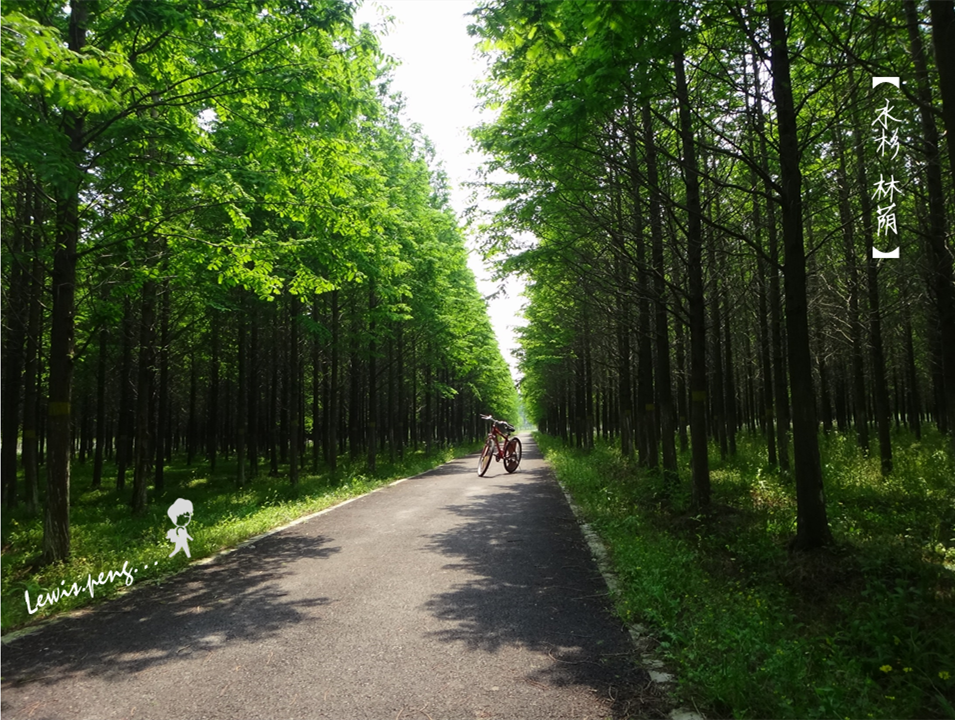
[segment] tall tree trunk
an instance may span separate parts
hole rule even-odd
[[[249,310],[248,319],[250,327],[250,335],[248,353],[247,392],[246,429],[247,451],[249,462],[249,475],[253,478],[258,477],[258,465],[259,453],[258,441],[261,428],[260,418],[260,379],[258,346],[259,317],[254,300]]]
[[[93,489],[101,487],[105,445],[107,433],[106,423],[107,424],[105,396],[108,342],[109,334],[108,328],[104,326],[99,332],[99,350],[97,362],[96,415],[96,444],[94,456],[92,484]]]
[[[728,452],[727,439],[726,416],[724,401],[725,395],[725,387],[723,360],[723,351],[721,338],[722,332],[722,317],[720,307],[720,290],[719,279],[720,273],[716,259],[716,242],[711,238],[708,248],[709,265],[711,269],[713,280],[710,299],[710,310],[712,347],[711,360],[713,367],[711,393],[711,399],[714,417],[714,421],[712,429],[717,437],[721,459],[725,460]]]
[[[675,323],[676,361],[678,370],[677,387],[678,432],[680,443],[680,453],[686,452],[689,446],[687,432],[688,410],[687,406],[686,367],[684,330],[684,323],[679,317]]]
[[[67,110],[64,114],[64,129],[69,143],[72,177],[59,192],[57,198],[57,235],[53,254],[52,281],[52,296],[48,416],[48,476],[43,546],[43,561],[49,563],[68,559],[70,552],[70,486],[71,400],[74,364],[74,325],[77,249],[80,230],[79,197],[82,180],[83,118]],[[77,53],[85,48],[88,11],[86,0],[71,0],[67,47]]]
[[[374,473],[376,469],[378,446],[378,408],[377,377],[377,358],[376,325],[374,317],[376,304],[375,281],[370,282],[368,307],[369,321],[368,387],[369,411],[367,461],[369,472]]]
[[[399,322],[397,328],[397,366],[396,370],[397,378],[397,404],[395,409],[398,419],[398,443],[397,452],[399,459],[404,459],[404,448],[408,439],[408,430],[407,423],[409,416],[409,412],[413,412],[413,403],[408,402],[404,392],[406,387],[404,359],[405,355],[404,336],[404,324]]]
[[[197,413],[197,395],[198,375],[195,351],[190,354],[190,383],[187,428],[187,438],[186,442],[187,456],[187,465],[191,466],[198,442]]]
[[[155,439],[155,456],[154,485],[157,493],[161,493],[164,488],[164,467],[169,454],[168,436],[170,411],[169,366],[169,335],[171,294],[169,280],[165,279],[162,284],[160,303],[160,323],[158,408]]]
[[[31,181],[20,175],[15,201],[16,210],[12,236],[10,281],[6,297],[8,301],[4,310],[2,381],[3,389],[0,401],[2,408],[0,415],[0,476],[3,482],[3,498],[8,508],[16,507],[18,503],[18,449],[20,426],[20,405],[25,344],[27,328],[29,278],[26,250],[27,235],[31,233],[32,225],[30,217],[34,204],[31,197],[33,191]]]
[[[26,337],[28,321],[28,297],[30,278],[28,271],[26,248],[27,238],[33,231],[31,217],[34,205],[31,197],[33,190],[32,182],[20,175],[15,201],[15,217],[12,235],[10,282],[6,297],[8,301],[4,310],[2,381],[3,389],[0,401],[2,408],[0,415],[0,436],[2,444],[0,451],[0,474],[3,484],[3,498],[8,508],[16,507],[18,503],[18,448],[20,428],[20,405]]]
[[[288,389],[289,435],[289,478],[292,486],[297,486],[299,479],[299,456],[300,406],[299,402],[300,394],[299,384],[298,317],[299,301],[297,297],[290,296],[290,319],[289,338],[288,375],[287,385]]]
[[[236,458],[237,462],[236,483],[239,488],[244,487],[246,480],[246,470],[247,452],[246,441],[248,433],[248,387],[247,352],[246,341],[248,317],[245,308],[247,298],[243,296],[240,301],[237,322],[237,356],[236,363],[237,367],[238,393],[236,408]]]
[[[321,425],[321,410],[322,382],[321,377],[326,374],[320,371],[321,356],[319,348],[319,341],[317,333],[313,333],[311,343],[311,363],[312,367],[311,380],[312,400],[311,405],[312,433],[311,472],[316,475],[318,471],[320,449],[322,445],[323,432]],[[312,305],[312,320],[317,326],[320,322],[319,299],[315,298]]]
[[[350,354],[350,386],[348,415],[349,433],[349,455],[353,461],[359,458],[361,448],[362,430],[362,424],[360,410],[360,379],[359,356],[360,333],[359,328],[359,315],[357,309],[357,299],[353,299],[351,313],[351,333],[352,331]]]
[[[119,425],[117,436],[117,468],[116,489],[120,492],[125,490],[126,471],[132,458],[132,434],[134,426],[134,410],[132,394],[133,381],[132,374],[132,360],[134,336],[134,323],[132,301],[129,296],[124,296],[124,312],[122,324],[123,337],[122,356],[120,378],[120,392]]]
[[[734,378],[734,368],[732,346],[731,319],[732,315],[728,306],[723,315],[723,329],[724,333],[723,348],[725,354],[724,371],[724,389],[725,393],[724,408],[726,415],[726,432],[730,456],[735,456],[737,452],[736,435],[738,422],[737,413],[737,399],[736,384]]]
[[[827,518],[819,446],[809,338],[806,263],[803,235],[800,158],[798,142],[796,110],[793,99],[786,31],[785,7],[780,4],[767,3],[771,43],[771,66],[779,132],[780,181],[785,265],[785,290],[790,379],[793,407],[793,435],[797,505],[797,531],[792,547],[798,550],[806,550],[829,544],[832,540]]]
[[[155,315],[156,285],[153,280],[149,279],[143,283],[141,308],[136,413],[136,434],[133,491],[130,504],[134,513],[145,512],[147,496],[147,474],[151,458],[150,411],[155,373]]]
[[[952,254],[946,241],[947,228],[940,158],[940,140],[932,108],[932,100],[924,51],[918,28],[917,12],[913,0],[905,0],[904,5],[917,81],[924,153],[926,162],[925,168],[929,210],[929,231],[927,240],[932,287],[938,316],[947,425],[951,447],[955,452],[955,341],[955,284]],[[955,12],[950,0],[931,8],[933,30],[943,104],[943,117],[948,135],[947,139],[950,162],[955,173],[955,73],[949,63],[955,54]]]
[[[859,306],[860,288],[857,266],[853,219],[850,204],[849,183],[842,152],[839,152],[840,164],[838,173],[840,222],[842,226],[844,242],[844,251],[848,276],[849,327],[850,331],[852,374],[852,400],[858,446],[866,455],[869,449],[868,420],[865,398],[863,332],[863,328]],[[841,147],[841,141],[836,143]]]
[[[687,251],[688,293],[690,335],[691,391],[690,426],[692,446],[692,499],[695,508],[704,508],[710,505],[710,483],[706,426],[706,395],[707,385],[705,304],[702,265],[703,245],[699,177],[691,119],[689,98],[684,66],[685,59],[682,47],[674,55],[677,98],[679,107],[680,127],[688,213],[687,236]]]
[[[339,291],[336,289],[331,292],[331,316],[330,320],[332,336],[330,350],[331,355],[329,373],[329,384],[330,388],[326,419],[325,461],[329,469],[334,472],[337,466],[339,413],[339,324]]]
[[[207,427],[206,437],[207,441],[207,450],[210,466],[210,474],[215,472],[218,452],[219,428],[219,379],[220,321],[217,311],[211,310],[210,316],[211,326],[211,359]]]
[[[656,389],[654,400],[659,412],[663,470],[672,479],[676,479],[677,459],[674,435],[675,423],[670,374],[670,348],[667,313],[667,297],[661,215],[662,204],[659,181],[656,146],[653,130],[650,104],[644,104],[642,108],[642,125],[647,168],[647,177],[650,193],[649,213],[653,275],[655,363]]]
[[[39,193],[35,193],[31,239],[32,249],[29,311],[24,378],[23,444],[22,459],[28,511],[32,515],[37,512],[39,500],[38,440],[40,356],[43,324],[42,320],[43,268],[40,256],[42,234],[39,230],[44,207]]]
[[[955,3],[951,0],[933,0],[928,3],[931,19],[934,52],[939,79],[939,87],[942,104],[942,118],[946,133],[947,147],[951,174],[955,178]],[[920,48],[918,54],[921,59],[918,63],[925,65],[924,57]],[[922,72],[917,66],[917,71],[921,83]],[[914,1],[910,3],[914,11]],[[911,20],[909,26],[912,33]]]
[[[277,476],[279,464],[277,435],[278,429],[279,401],[279,378],[278,371],[279,363],[276,358],[270,363],[272,368],[269,390],[269,411],[267,420],[268,428],[267,438],[270,463],[270,476]],[[278,348],[278,330],[277,323],[272,324],[271,347]]]
[[[783,344],[783,320],[781,316],[781,306],[782,302],[779,279],[780,269],[777,230],[774,207],[771,202],[768,207],[768,229],[770,256],[770,275],[769,290],[771,339],[773,359],[773,380],[776,414],[777,453],[780,469],[785,472],[790,471],[789,444],[790,414],[790,402],[787,390],[787,375]]]
[[[907,391],[908,397],[907,404],[907,413],[908,423],[917,440],[921,440],[921,403],[915,357],[910,312],[907,300],[903,299],[902,305],[906,362]]]
[[[630,399],[632,395],[629,320],[627,305],[622,297],[618,296],[618,308],[615,317],[619,361],[618,374],[619,411],[620,417],[622,454],[628,458],[633,458],[632,409]]]
[[[751,168],[750,177],[751,184],[754,189],[753,200],[753,222],[756,235],[757,261],[758,307],[759,317],[757,321],[762,380],[763,406],[764,414],[762,424],[767,444],[767,460],[770,465],[777,465],[776,429],[774,391],[774,380],[771,361],[769,317],[767,302],[767,292],[766,273],[767,259],[764,253],[762,241],[763,234],[762,199],[759,193],[755,191],[757,187],[757,172]],[[761,108],[762,94],[760,87],[758,58],[753,53],[753,79],[755,100],[753,116],[754,131],[760,133],[760,149],[761,165],[765,168],[765,155],[764,122]]]

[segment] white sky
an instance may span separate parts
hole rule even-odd
[[[481,121],[473,88],[476,81],[484,75],[484,64],[474,49],[474,40],[467,34],[468,14],[474,7],[474,0],[366,0],[356,13],[356,24],[369,23],[379,38],[383,50],[401,63],[394,71],[392,90],[405,96],[405,121],[418,123],[435,146],[437,157],[442,163],[451,183],[451,204],[462,219],[472,191],[462,185],[476,179],[476,170],[482,160],[476,152],[469,153],[471,143],[467,130]],[[510,351],[517,347],[513,327],[524,323],[518,314],[523,303],[521,283],[512,279],[505,284],[506,295],[489,301],[489,313],[503,355],[510,366],[512,376],[517,377],[516,362]],[[477,277],[480,292],[487,297],[498,289],[498,284],[492,282],[475,248],[475,239],[469,238],[471,253],[469,264]],[[383,18],[391,15],[395,21],[384,30]]]

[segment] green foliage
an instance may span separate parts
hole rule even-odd
[[[898,468],[889,481],[882,479],[877,458],[863,458],[851,440],[837,434],[823,440],[822,451],[837,550],[807,557],[787,557],[786,544],[795,522],[794,496],[788,481],[762,463],[758,438],[746,438],[736,459],[713,468],[714,511],[709,515],[692,516],[683,477],[677,487],[624,461],[615,449],[601,444],[591,454],[570,450],[544,435],[539,439],[559,478],[609,547],[612,563],[622,582],[617,606],[623,620],[651,626],[676,673],[684,699],[722,717],[949,717],[955,693],[955,505],[955,465],[942,437],[936,434],[919,443],[908,436],[896,437]]]
[[[448,191],[429,142],[400,118],[400,103],[388,91],[390,65],[369,28],[354,26],[352,4],[341,0],[270,4],[232,0],[212,4],[161,0],[48,5],[12,0],[3,4],[3,245],[27,249],[16,259],[3,255],[5,281],[37,256],[46,285],[56,237],[78,230],[77,304],[58,317],[75,335],[74,428],[102,389],[105,424],[135,438],[140,482],[155,433],[127,426],[158,410],[159,401],[133,418],[123,387],[139,398],[152,391],[168,400],[169,417],[184,426],[187,405],[193,450],[200,442],[235,449],[240,434],[261,458],[269,439],[293,426],[266,401],[284,391],[280,406],[287,419],[290,404],[309,412],[293,421],[319,447],[318,424],[346,420],[356,428],[346,437],[353,455],[371,444],[376,417],[395,409],[405,417],[373,440],[398,455],[410,441],[460,440],[475,428],[432,429],[440,421],[484,411],[511,415],[517,398],[467,261],[463,232],[446,200]],[[4,309],[29,306],[30,283],[21,282],[15,298],[4,288]],[[79,228],[66,227],[61,202],[78,204]],[[48,346],[49,318],[41,317],[37,347]],[[97,374],[100,358],[111,384],[105,389]],[[160,364],[168,366],[168,381],[160,381]],[[238,357],[248,361],[243,378]]]

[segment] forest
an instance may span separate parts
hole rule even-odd
[[[11,547],[39,566],[71,558],[71,503],[91,488],[101,508],[122,504],[127,514],[140,515],[164,492],[169,471],[203,463],[211,475],[225,471],[235,492],[254,480],[295,486],[304,474],[334,473],[342,457],[374,474],[380,461],[478,439],[480,411],[513,416],[517,397],[467,260],[463,232],[448,203],[448,183],[426,136],[401,118],[402,99],[388,89],[391,63],[368,26],[355,27],[352,4],[336,0],[317,2],[40,2],[4,2],[2,28],[3,385],[0,472],[3,484],[5,576]]]
[[[662,627],[673,658],[700,671],[693,690],[722,716],[952,716],[952,642],[930,639],[951,631],[955,533],[955,299],[952,228],[955,215],[955,15],[952,2],[718,3],[498,2],[481,3],[470,29],[490,63],[481,102],[496,115],[472,134],[487,156],[482,191],[498,205],[481,216],[484,250],[502,273],[520,273],[528,280],[527,326],[520,333],[521,392],[531,419],[551,438],[558,472],[607,538],[622,572],[633,576],[626,614]],[[786,640],[764,636],[764,616],[750,615],[745,628],[715,628],[677,601],[714,580],[774,595],[774,623],[790,614]],[[759,657],[784,653],[782,643],[806,634],[824,647],[844,649],[838,661],[801,647],[808,665],[768,670]],[[917,649],[922,680],[893,680],[903,631]],[[845,608],[886,600],[877,621]],[[726,613],[733,603],[710,587],[698,594]],[[752,632],[762,637],[729,662],[724,654]],[[651,563],[668,582],[653,592],[642,579]],[[793,702],[762,701],[770,681]],[[671,544],[649,551],[654,534]],[[732,665],[706,671],[715,656]],[[905,594],[918,586],[925,604]],[[706,567],[693,591],[684,587]]]
[[[800,504],[796,546],[807,550],[829,541],[818,445],[818,431],[853,431],[862,449],[876,443],[883,474],[893,472],[892,426],[904,423],[918,438],[926,421],[945,434],[955,425],[955,304],[950,235],[955,149],[940,140],[955,133],[955,97],[945,95],[955,81],[955,66],[939,30],[951,32],[950,3],[932,3],[937,61],[928,54],[915,2],[898,5],[825,6],[768,4],[768,19],[731,5],[723,13],[698,8],[689,27],[674,8],[642,3],[488,5],[475,30],[498,54],[485,92],[501,117],[474,132],[478,142],[493,158],[486,171],[507,170],[513,178],[488,188],[504,206],[484,227],[488,252],[509,255],[502,268],[525,273],[532,279],[523,346],[524,393],[542,430],[590,446],[597,435],[619,437],[624,456],[637,451],[641,464],[676,473],[676,446],[692,445],[692,489],[698,507],[710,503],[707,436],[717,438],[721,457],[734,452],[737,433],[744,428],[764,434],[768,462],[793,473]],[[871,91],[869,78],[893,73],[912,78],[890,97],[884,84]],[[892,245],[902,250],[898,263],[878,258],[869,249]],[[524,248],[514,230],[533,233],[537,241]]]
[[[955,717],[955,7],[952,0],[640,2],[479,0],[468,28],[488,68],[477,94],[486,119],[471,135],[482,156],[473,209],[460,220],[450,206],[448,180],[422,130],[406,120],[389,83],[393,62],[347,0],[4,0],[2,23],[2,387],[0,391],[4,630],[30,622],[21,600],[134,553],[148,565],[167,550],[149,538],[180,491],[188,487],[222,523],[207,553],[316,506],[303,504],[316,487],[339,499],[406,472],[406,461],[432,463],[474,448],[485,432],[478,413],[532,420],[547,460],[606,544],[622,582],[615,606],[624,621],[649,626],[667,660],[680,668],[682,696],[715,717]],[[499,276],[522,276],[526,297],[516,390],[467,261],[469,233]]]

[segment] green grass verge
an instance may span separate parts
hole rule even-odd
[[[37,567],[42,544],[42,518],[28,515],[23,507],[4,511],[2,521],[2,574],[0,614],[3,633],[115,595],[125,585],[126,575],[95,587],[92,601],[87,590],[87,578],[99,579],[99,574],[135,568],[134,583],[164,578],[201,559],[305,515],[336,505],[400,478],[412,476],[479,449],[479,444],[434,450],[429,456],[422,452],[406,452],[404,460],[392,463],[379,462],[377,473],[369,474],[363,462],[351,464],[342,458],[336,473],[310,474],[304,471],[296,488],[291,487],[287,478],[259,476],[238,490],[234,485],[235,463],[220,461],[213,475],[206,464],[191,468],[177,463],[166,468],[164,492],[150,490],[148,511],[133,517],[129,505],[129,490],[118,494],[113,487],[91,490],[91,467],[75,462],[71,480],[71,557],[66,563]],[[165,512],[178,496],[192,501],[195,515],[189,525],[191,561],[181,552],[170,558],[172,547],[165,535],[173,526]],[[76,596],[63,597],[31,614],[26,606],[25,590],[34,609],[38,594],[70,588],[75,581],[80,589]],[[113,485],[112,467],[106,466],[105,483]]]
[[[652,626],[661,652],[677,671],[680,698],[713,716],[747,718],[818,718],[955,717],[955,463],[941,436],[929,434],[920,444],[901,432],[894,437],[895,473],[882,479],[878,457],[863,458],[852,439],[837,435],[821,438],[829,517],[837,543],[833,550],[789,557],[785,544],[795,529],[795,493],[791,479],[766,466],[760,437],[741,437],[737,456],[720,463],[717,449],[711,449],[714,510],[701,516],[689,511],[689,455],[680,456],[680,482],[668,483],[658,475],[622,458],[617,448],[603,444],[589,452],[568,448],[553,438],[536,436],[557,475],[606,544],[622,586],[616,604],[623,620]]]

